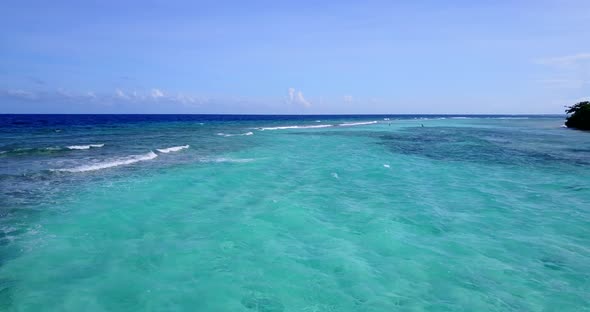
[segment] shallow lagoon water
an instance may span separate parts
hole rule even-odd
[[[479,118],[453,118],[446,116],[19,116],[0,116],[0,311],[484,311],[584,311],[590,304],[590,134],[561,128],[563,117],[540,117],[486,116]],[[83,149],[72,149],[68,146],[90,146]]]

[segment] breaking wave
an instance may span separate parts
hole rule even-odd
[[[73,150],[84,150],[92,148],[99,148],[104,146],[104,144],[91,144],[87,145],[77,145],[67,146],[68,149]]]
[[[119,166],[128,165],[139,162],[144,161],[155,159],[158,155],[151,151],[149,153],[141,155],[134,155],[109,161],[94,163],[71,168],[55,169],[51,169],[51,171],[62,172],[70,172],[74,173],[81,172],[93,171],[115,167]]]
[[[376,121],[371,121],[369,122],[364,122],[348,123],[344,123],[338,125],[340,126],[351,126],[364,125],[375,124],[378,122]]]
[[[167,153],[179,151],[185,149],[187,149],[191,146],[187,145],[182,145],[184,146],[178,146],[161,149],[156,149],[158,152],[163,153]]]
[[[289,126],[266,127],[257,128],[262,131],[269,130],[276,130],[295,129],[303,129],[318,128],[322,128],[331,127],[334,125],[328,124],[323,124],[319,125],[311,125],[301,126],[297,125]]]
[[[255,134],[252,132],[245,132],[247,133],[235,134],[218,133],[217,134],[217,135],[226,137],[239,136],[249,136]]]

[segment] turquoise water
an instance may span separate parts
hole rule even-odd
[[[0,311],[485,311],[590,311],[590,133],[561,128],[562,117],[488,118],[337,116],[293,117],[186,117],[0,116]]]

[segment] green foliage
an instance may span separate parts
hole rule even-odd
[[[584,130],[590,130],[590,101],[584,101],[576,104],[567,108],[566,112],[568,115],[565,124],[568,128],[572,128]]]

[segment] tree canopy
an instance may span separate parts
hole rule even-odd
[[[565,124],[568,128],[573,128],[583,130],[590,130],[590,101],[583,101],[569,107],[565,111],[568,115]]]

